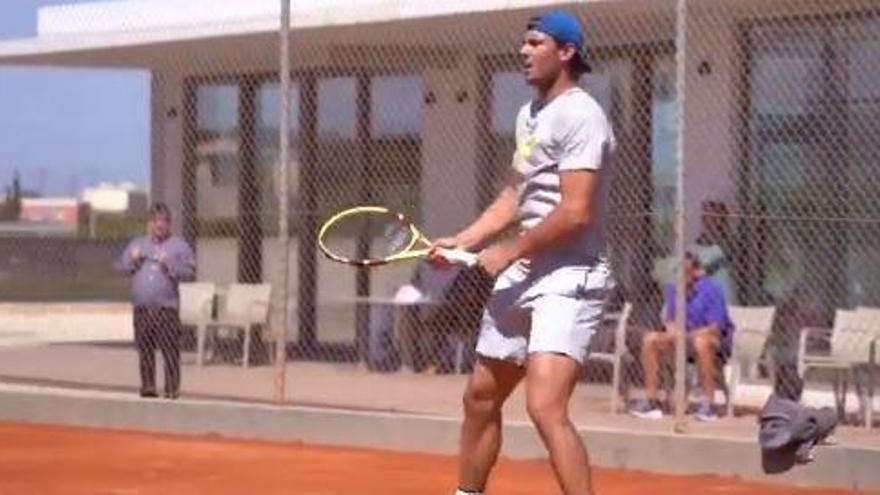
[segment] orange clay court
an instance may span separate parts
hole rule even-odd
[[[454,488],[456,463],[452,456],[403,453],[351,448],[323,447],[299,444],[226,440],[213,437],[196,437],[52,426],[0,423],[0,494],[119,494],[296,494],[300,495],[373,494],[449,495]],[[826,495],[852,493],[844,490],[803,489],[754,483],[712,476],[676,476],[604,469],[596,470],[595,487],[600,495],[680,494],[691,495]],[[558,494],[546,463],[537,461],[515,461],[501,460],[489,488],[489,493],[512,495]]]

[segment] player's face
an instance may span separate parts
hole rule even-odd
[[[523,62],[524,75],[528,84],[540,88],[549,87],[560,75],[566,62],[564,52],[552,37],[539,31],[529,30],[524,36],[520,52]]]
[[[148,234],[153,237],[159,239],[164,239],[168,237],[170,233],[170,219],[165,215],[161,213],[157,213],[150,217],[148,223]]]

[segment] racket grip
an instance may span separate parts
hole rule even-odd
[[[478,256],[477,254],[458,249],[438,248],[436,253],[450,262],[463,265],[467,267],[472,267],[477,264]]]

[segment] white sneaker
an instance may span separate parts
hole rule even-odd
[[[707,402],[702,402],[699,406],[697,410],[694,414],[694,418],[698,421],[704,421],[702,422],[713,421],[718,418],[713,409],[711,404]]]
[[[630,408],[629,413],[634,416],[643,419],[648,419],[657,420],[663,418],[663,412],[659,405],[646,400],[639,400]]]
[[[828,435],[819,442],[819,445],[828,446],[833,446],[838,444],[836,437],[832,435]]]

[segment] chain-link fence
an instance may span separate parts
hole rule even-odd
[[[431,238],[453,234],[478,216],[506,181],[515,147],[515,115],[533,94],[525,82],[518,52],[528,18],[550,8],[566,8],[584,20],[593,69],[581,83],[608,113],[618,144],[611,189],[608,254],[616,281],[602,327],[593,338],[583,380],[575,394],[577,414],[625,411],[645,398],[657,399],[669,414],[675,410],[674,382],[692,407],[713,391],[716,413],[753,414],[773,391],[815,405],[837,405],[846,420],[862,423],[872,411],[874,345],[880,335],[880,261],[877,257],[880,179],[877,172],[880,57],[880,5],[876,1],[744,0],[625,0],[589,3],[518,2],[516,9],[496,2],[358,2],[293,4],[288,38],[280,28],[284,2],[183,2],[108,2],[43,11],[41,42],[0,51],[0,63],[133,67],[151,71],[151,199],[170,205],[174,229],[195,251],[197,284],[182,288],[183,394],[433,412],[457,412],[463,378],[475,362],[474,347],[489,286],[469,270],[443,270],[425,262],[395,263],[378,268],[354,268],[327,260],[316,248],[317,229],[332,213],[354,205],[379,204],[403,212]],[[142,223],[116,218],[112,228],[91,225],[53,239],[13,230],[3,238],[3,298],[37,302],[131,300],[120,275],[107,270]],[[92,344],[4,349],[3,377],[132,388],[138,383],[130,346]],[[687,349],[676,372],[671,343],[655,337],[675,321],[667,307],[676,296],[687,305],[678,322],[687,326]],[[711,298],[722,293],[732,325],[711,311]],[[84,363],[102,359],[120,373],[97,373]],[[686,251],[698,260],[703,270],[682,270]],[[131,330],[122,326],[113,341],[132,342]]]

